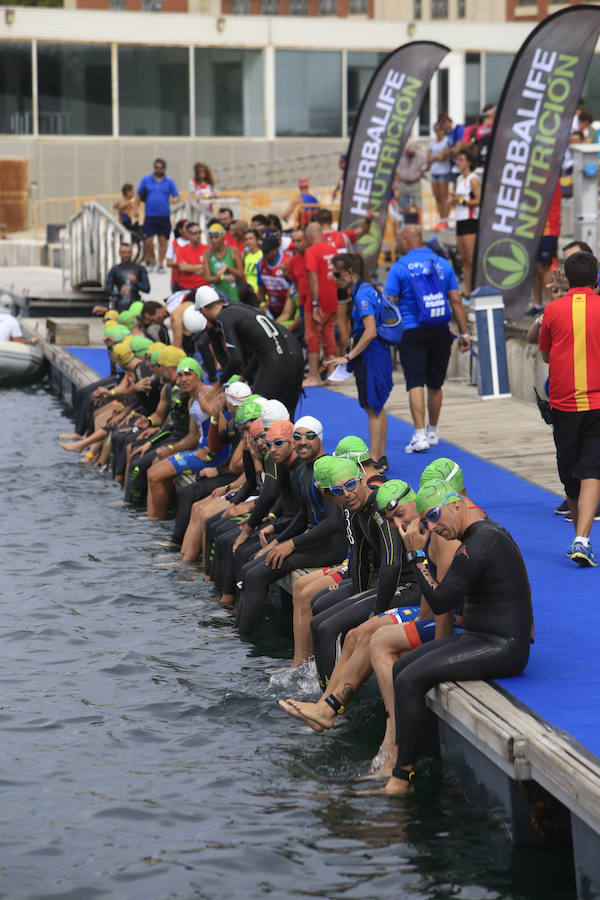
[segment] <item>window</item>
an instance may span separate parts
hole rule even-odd
[[[457,0],[457,18],[466,18],[466,0]]]
[[[263,113],[263,75],[262,52],[258,50],[228,50],[195,48],[196,113],[196,134],[210,136],[262,136],[264,132]]]
[[[112,134],[110,48],[106,46],[97,46],[86,44],[48,44],[40,43],[37,50],[38,60],[39,134],[55,135],[68,134],[91,135]]]
[[[233,0],[232,5],[232,14],[243,15],[248,15],[250,12],[250,0]]]
[[[186,48],[120,45],[118,50],[119,72],[119,119],[120,135],[152,135],[189,136],[189,95],[188,52]]]
[[[475,120],[482,108],[482,103],[480,95],[481,65],[480,53],[466,53],[465,78],[465,124],[473,124]]]
[[[296,51],[281,50],[276,52],[276,136],[288,136],[341,137],[341,56],[340,52]]]
[[[347,124],[348,134],[352,132],[360,104],[374,71],[387,54],[375,52],[353,52],[349,51],[347,55]]]
[[[428,85],[419,114],[419,136],[430,136],[430,108],[431,104],[430,97],[430,88]]]
[[[497,104],[500,98],[504,84],[514,58],[513,54],[487,53],[485,57],[485,90],[484,105],[493,104]]]
[[[265,15],[278,15],[279,9],[279,0],[261,0],[260,9],[260,14]]]
[[[337,5],[337,0],[319,0],[319,15],[329,16],[333,15],[337,15],[338,10]]]
[[[31,45],[27,43],[2,42],[0,57],[0,134],[31,134],[33,129],[32,124],[32,90],[31,67]]]
[[[348,11],[350,15],[368,15],[368,5],[367,0],[349,0],[349,6]]]
[[[422,0],[413,0],[413,18],[416,20],[420,20],[422,17]]]
[[[431,0],[431,19],[448,19],[448,0]]]
[[[304,16],[308,15],[308,0],[290,0],[290,15],[300,15]]]

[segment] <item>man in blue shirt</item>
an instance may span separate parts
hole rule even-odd
[[[153,173],[145,176],[141,180],[135,197],[133,217],[137,220],[140,201],[145,203],[145,216],[143,228],[143,233],[145,241],[145,256],[144,261],[149,272],[155,268],[154,247],[154,237],[158,235],[159,251],[159,263],[157,272],[165,272],[164,261],[171,230],[170,211],[170,205],[179,199],[177,188],[174,181],[166,175],[166,162],[160,158],[156,158],[153,165]]]
[[[442,386],[445,379],[453,338],[447,323],[451,315],[455,317],[459,330],[459,349],[465,353],[471,346],[467,325],[467,320],[455,273],[450,263],[423,245],[421,230],[417,226],[407,225],[398,234],[398,246],[403,256],[391,266],[384,289],[391,300],[398,303],[404,326],[404,333],[399,348],[400,358],[404,373],[410,408],[415,430],[412,439],[405,449],[407,453],[424,451],[439,443],[438,423],[442,404]],[[427,389],[428,424],[425,428],[425,385]],[[429,293],[420,293],[423,285],[430,286]],[[437,324],[438,313],[444,313],[445,308],[448,314],[440,316],[442,324]],[[433,272],[425,281],[423,274]]]

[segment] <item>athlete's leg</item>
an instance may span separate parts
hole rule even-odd
[[[173,491],[173,480],[178,474],[177,470],[168,459],[154,461],[148,472],[147,512],[149,517],[163,520],[167,518],[170,498]]]
[[[326,575],[321,571],[306,574],[297,580],[294,586],[292,599],[293,609],[293,625],[294,653],[291,667],[301,666],[312,654],[313,649],[310,623],[312,616],[311,601],[316,594],[325,589],[334,591],[340,583],[331,575]]]

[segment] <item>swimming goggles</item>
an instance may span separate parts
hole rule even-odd
[[[437,522],[441,515],[442,507],[448,502],[448,498],[455,497],[462,500],[464,498],[459,494],[455,492],[446,494],[441,503],[437,506],[429,510],[420,520],[423,527],[426,531],[428,528],[428,524]]]
[[[408,495],[411,489],[408,485],[400,496],[392,499],[385,505],[384,509],[388,511],[394,510],[402,499]]]
[[[263,432],[255,436],[254,434],[251,438],[252,442],[256,442],[259,440],[265,440],[267,432]]]
[[[362,476],[350,479],[341,485],[334,485],[329,488],[330,493],[334,496],[341,496],[345,493],[350,493],[355,491],[359,481]]]
[[[272,447],[279,448],[283,447],[290,439],[275,439],[273,440],[265,440],[265,444],[268,449],[271,449]]]
[[[304,435],[297,432],[293,432],[293,438],[296,442],[300,441],[304,439],[312,441],[322,436],[313,431],[307,431]]]

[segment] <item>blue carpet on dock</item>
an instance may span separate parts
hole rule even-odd
[[[509,472],[444,441],[426,453],[408,455],[403,451],[412,434],[412,426],[402,420],[389,416],[387,454],[390,465],[389,477],[400,477],[416,488],[422,468],[438,456],[449,456],[462,467],[469,495],[492,517],[508,529],[521,548],[531,580],[535,626],[535,639],[527,669],[519,678],[499,680],[498,684],[535,713],[571,735],[596,755],[600,756],[600,667],[597,663],[597,647],[600,642],[600,569],[580,569],[564,555],[573,538],[573,527],[552,512],[560,501],[556,496]],[[339,439],[351,432],[367,438],[367,419],[356,400],[322,388],[310,388],[297,413],[314,415],[325,424],[324,447],[330,453]],[[107,353],[104,349],[68,348],[75,356],[92,367],[103,377],[109,374]],[[465,443],[468,439],[468,420],[465,424]],[[600,552],[600,539],[598,535],[595,548]]]
[[[68,347],[66,348],[71,354],[97,372],[100,378],[106,378],[110,373],[110,360],[106,348],[76,347]]]

